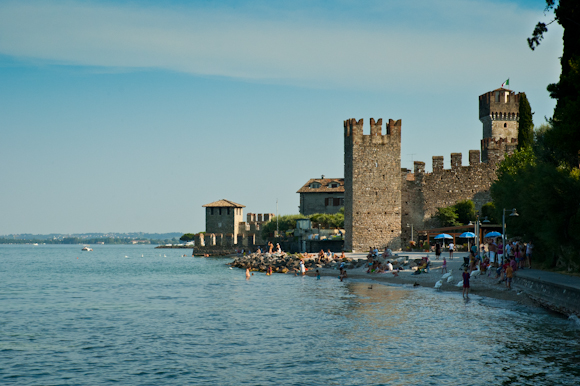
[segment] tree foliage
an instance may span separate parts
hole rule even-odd
[[[181,236],[179,240],[186,242],[191,241],[193,241],[195,237],[195,235],[191,233],[186,233]]]
[[[446,227],[463,225],[475,220],[476,216],[474,202],[470,200],[462,200],[464,201],[459,201],[455,204],[448,207],[438,208],[434,217],[437,218],[442,226]]]
[[[491,193],[497,208],[516,208],[521,216],[507,219],[507,235],[517,235],[535,242],[534,260],[539,260],[549,267],[556,267],[580,271],[580,176],[578,166],[580,147],[580,2],[576,0],[546,0],[546,11],[554,10],[555,20],[564,28],[561,64],[562,69],[558,83],[547,85],[551,97],[557,100],[553,117],[536,131],[532,148],[522,147],[514,154],[503,161],[497,171],[497,180],[492,184]],[[549,24],[539,22],[528,42],[532,50],[539,45]]]
[[[532,113],[530,105],[526,96],[524,93],[521,93],[519,101],[519,109],[518,132],[518,149],[522,149],[526,147],[531,147],[533,144],[534,138]]]
[[[288,231],[296,228],[296,221],[300,219],[310,219],[314,224],[312,225],[320,225],[321,228],[344,228],[344,208],[341,208],[339,212],[335,214],[322,214],[320,213],[307,216],[299,214],[278,216],[278,225],[276,217],[272,218],[269,222],[263,225],[262,230],[262,237],[266,238],[271,234],[275,232],[278,226],[280,233],[282,234]]]
[[[445,227],[462,225],[457,221],[458,215],[454,208],[451,206],[449,207],[437,208],[437,211],[434,217],[438,219],[441,225]]]
[[[475,221],[476,217],[475,206],[474,202],[471,200],[464,200],[456,203],[453,207],[457,214],[457,221],[461,224],[466,224],[471,221]]]
[[[501,216],[498,212],[498,211],[493,202],[489,202],[485,204],[484,204],[481,209],[481,217],[486,218],[493,224],[497,224],[501,223]]]

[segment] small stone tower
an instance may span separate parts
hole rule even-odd
[[[396,121],[390,120],[386,126],[386,133],[382,134],[382,119],[376,121],[371,117],[370,122],[370,135],[363,135],[363,118],[358,121],[351,119],[344,121],[344,144],[345,150],[344,167],[345,179],[344,183],[345,195],[345,233],[344,250],[365,251],[370,247],[383,248],[387,246],[394,250],[400,249],[401,225],[401,120]]]
[[[228,200],[223,199],[202,206],[206,208],[206,233],[211,234],[221,233],[224,234],[233,234],[234,239],[235,241],[239,232],[239,223],[243,221],[243,209],[245,206]]]
[[[503,144],[512,144],[517,141],[518,133],[519,105],[520,94],[515,94],[515,92],[503,88],[499,88],[479,96],[479,118],[483,125],[483,133],[481,145],[482,162],[487,162],[493,159],[491,155],[493,149],[494,155],[498,151],[505,154],[505,149],[494,149]]]

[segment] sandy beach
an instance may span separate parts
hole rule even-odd
[[[366,273],[367,268],[363,267],[347,270],[348,278],[353,279],[361,279],[392,284],[416,284],[423,287],[434,288],[435,284],[442,276],[441,269],[444,255],[447,259],[447,271],[452,273],[453,279],[448,284],[447,280],[442,280],[443,285],[439,290],[462,292],[463,288],[455,286],[461,281],[463,258],[469,254],[466,252],[454,253],[454,259],[450,260],[447,252],[441,255],[441,260],[435,260],[435,253],[401,252],[397,256],[407,256],[411,258],[420,258],[427,255],[431,261],[430,273],[424,273],[417,275],[411,275],[414,271],[410,269],[401,270],[397,278],[391,273]],[[494,270],[489,277],[486,273],[470,280],[470,294],[506,300],[516,301],[522,304],[533,306],[539,306],[517,287],[517,278],[512,285],[512,289],[508,290],[503,282],[499,283]],[[330,268],[317,268],[323,276],[338,276],[339,270]],[[346,256],[350,258],[366,258],[367,253],[347,253]],[[315,269],[310,269],[307,274],[311,277],[315,275]]]

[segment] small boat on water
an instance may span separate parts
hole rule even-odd
[[[87,245],[83,247],[82,250],[83,251],[93,251],[92,247],[91,249],[90,246]]]

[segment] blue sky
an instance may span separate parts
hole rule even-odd
[[[478,95],[496,88],[509,77],[512,90],[528,94],[536,125],[552,114],[554,104],[545,89],[547,84],[558,81],[562,30],[553,24],[542,45],[532,53],[526,42],[538,20],[551,21],[551,15],[543,15],[544,1],[425,0],[409,1],[143,1],[0,1],[0,233],[146,232],[196,232],[204,230],[203,204],[224,198],[246,205],[245,213],[275,212],[278,198],[280,214],[298,213],[298,190],[310,177],[343,177],[343,120],[351,118],[403,119],[402,166],[412,168],[412,159],[425,161],[430,170],[432,155],[444,155],[447,168],[451,152],[463,152],[466,165],[468,149],[478,149],[482,131],[478,116]]]

